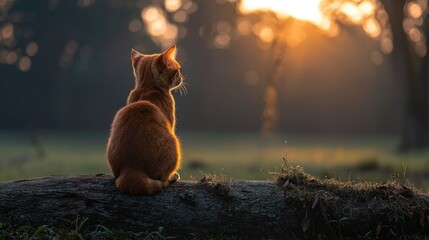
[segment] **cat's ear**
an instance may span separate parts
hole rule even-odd
[[[133,49],[131,49],[131,60],[134,66],[134,63],[138,62],[143,56],[143,54],[142,54],[137,51]]]
[[[162,54],[162,61],[167,68],[171,70],[176,70],[180,69],[180,65],[176,60],[176,54],[177,52],[176,47],[175,45],[171,47],[166,51]]]
[[[137,70],[137,65],[139,61],[144,55],[133,49],[131,49],[131,56],[130,56],[132,64],[130,65],[132,65],[134,77],[137,77],[136,68]]]
[[[175,62],[176,60],[176,55],[177,51],[176,50],[176,46],[174,45],[171,47],[162,54],[163,62],[168,66],[171,61]]]

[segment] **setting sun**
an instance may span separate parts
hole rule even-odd
[[[249,14],[257,12],[264,12],[269,11],[275,13],[277,17],[282,19],[289,18],[293,18],[302,21],[308,22],[327,32],[331,36],[336,36],[339,32],[339,26],[331,19],[340,18],[351,24],[361,26],[367,35],[373,38],[379,37],[381,29],[380,26],[374,18],[376,7],[376,3],[372,0],[365,0],[360,3],[348,2],[335,2],[327,3],[322,0],[309,0],[305,1],[293,0],[286,1],[270,0],[242,0],[239,5],[239,11],[243,14]],[[416,17],[419,13],[417,7],[415,7]]]
[[[286,5],[284,1],[272,0],[244,0],[240,2],[239,8],[242,13],[248,13],[256,11],[272,11],[276,13],[279,17],[292,17],[303,21],[307,21],[312,23],[316,25],[321,25],[327,20],[320,10],[320,6],[321,0],[294,1],[289,1]]]

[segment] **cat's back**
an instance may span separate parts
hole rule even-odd
[[[164,116],[158,107],[149,101],[140,101],[131,103],[120,109],[115,116],[112,124],[111,133],[108,141],[107,150],[107,156],[115,177],[118,177],[123,165],[132,165],[135,167],[139,165],[145,165],[146,160],[143,158],[153,156],[154,145],[169,135],[168,124]],[[140,164],[135,164],[140,161]]]
[[[129,104],[120,109],[117,113],[114,119],[112,126],[112,132],[118,134],[124,134],[133,133],[130,136],[134,135],[138,129],[149,129],[155,126],[159,127],[167,124],[166,119],[162,112],[157,106],[152,103],[148,101],[137,101]]]

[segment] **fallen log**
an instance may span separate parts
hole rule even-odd
[[[185,181],[177,182],[154,196],[140,196],[136,197],[124,195],[115,189],[113,177],[105,175],[92,175],[90,176],[53,176],[34,179],[0,183],[0,220],[6,218],[14,223],[23,223],[35,226],[45,225],[62,226],[79,216],[88,218],[92,224],[101,224],[116,229],[139,232],[146,231],[150,232],[162,226],[168,235],[181,237],[230,235],[251,238],[274,238],[278,239],[301,238],[313,239],[360,238],[375,239],[396,238],[400,236],[429,236],[429,197],[399,183],[389,185],[342,183],[331,181],[320,182],[314,179],[299,181],[290,178],[281,178],[277,181],[212,181],[204,179],[199,182]]]

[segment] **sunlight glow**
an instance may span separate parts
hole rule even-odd
[[[216,28],[219,33],[227,33],[231,31],[232,27],[230,23],[227,21],[223,20],[221,21],[216,24]]]
[[[381,45],[380,43],[381,49],[382,51],[387,54],[391,53],[393,50],[393,42],[391,38],[389,37],[383,37],[381,40]]]
[[[11,65],[16,63],[18,57],[16,52],[12,51],[8,53],[6,58],[6,62]]]
[[[260,32],[259,35],[261,40],[265,42],[272,42],[274,40],[275,34],[274,36],[274,31],[269,27],[263,27]]]
[[[406,12],[407,14],[403,21],[403,29],[407,34],[408,38],[414,45],[414,49],[416,54],[420,57],[424,57],[427,53],[427,46],[426,42],[427,40],[423,32],[425,24],[424,20],[427,14],[427,9],[428,7],[427,0],[418,0],[416,1],[410,1],[406,6]]]
[[[164,4],[167,11],[170,12],[175,12],[180,9],[181,5],[182,5],[182,1],[180,0],[165,0]]]
[[[12,24],[9,24],[7,25],[2,29],[1,34],[4,39],[9,39],[13,37],[14,33],[14,28]]]
[[[35,42],[31,42],[27,44],[26,48],[26,52],[28,56],[33,57],[37,54],[39,47],[38,49],[38,44]]]
[[[409,34],[409,38],[414,42],[416,42],[416,43],[421,41],[423,37],[423,36],[419,29],[415,28],[411,28],[408,33]]]
[[[249,14],[259,12],[274,12],[278,18],[291,18],[310,23],[325,31],[330,36],[336,36],[340,31],[339,26],[332,20],[338,17],[348,22],[362,27],[366,34],[373,38],[380,36],[382,30],[380,24],[375,20],[376,4],[375,0],[366,0],[358,2],[348,1],[344,2],[340,1],[335,1],[327,3],[323,0],[286,0],[282,1],[276,0],[241,0],[239,4],[239,11],[243,14]],[[258,36],[264,41],[268,42],[271,37],[265,34],[262,36],[258,30]]]
[[[245,36],[249,35],[252,31],[252,27],[251,22],[245,19],[240,19],[237,23],[237,29],[241,35]]]
[[[183,10],[181,10],[177,11],[173,16],[173,19],[177,22],[182,23],[186,22],[188,20],[188,16],[187,12]]]
[[[381,33],[381,28],[376,19],[370,18],[372,19],[368,19],[363,25],[363,28],[366,33],[371,37],[373,38],[378,37]]]
[[[339,10],[339,11],[345,15],[354,23],[359,23],[362,19],[364,16],[363,12],[359,9],[358,5],[355,4],[351,2],[347,2],[343,4],[342,4]]]
[[[422,8],[419,4],[415,3],[412,3],[408,4],[408,12],[411,17],[415,19],[417,19],[421,17],[423,13],[423,9]]]
[[[225,33],[221,33],[215,37],[214,42],[215,47],[219,48],[220,49],[226,49],[230,46],[230,42],[231,40],[229,35]]]
[[[421,41],[420,41],[416,43],[414,47],[417,55],[420,57],[424,57],[427,53],[427,47],[425,43]]]
[[[132,32],[137,32],[141,30],[142,28],[142,24],[140,20],[136,19],[129,21],[129,31]]]
[[[358,7],[362,14],[366,15],[370,15],[374,13],[375,9],[374,3],[369,1],[365,1],[361,3],[358,6]]]
[[[130,22],[129,29],[132,32],[139,32],[141,28],[148,34],[155,43],[165,49],[176,43],[178,39],[185,37],[187,33],[186,29],[182,24],[188,21],[189,15],[196,11],[199,6],[191,0],[165,0],[163,6],[158,4],[151,4],[145,7],[141,11],[141,21]]]
[[[31,66],[31,59],[29,57],[25,56],[21,58],[18,63],[18,67],[21,71],[25,72],[29,70],[30,70]]]
[[[178,30],[176,26],[169,23],[168,20],[161,9],[156,6],[150,6],[142,10],[141,15],[142,19],[145,23],[148,34],[159,41],[161,45],[165,48],[170,45],[174,44],[176,40],[178,34]]]
[[[321,25],[326,19],[320,10],[321,0],[296,0],[292,1],[268,0],[242,0],[239,5],[239,10],[244,14],[253,12],[258,11],[271,11],[275,13],[282,18],[288,17],[292,17],[300,20],[305,21],[312,23],[316,25]]]

